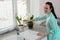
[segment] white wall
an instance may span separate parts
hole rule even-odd
[[[60,5],[60,0],[30,0],[30,11],[29,15],[35,14],[33,15],[38,16],[42,16],[44,13],[43,7],[44,7],[45,2],[49,1],[53,3],[55,10],[56,13],[59,18],[60,16],[60,9],[59,11],[60,7],[59,3]]]
[[[40,6],[38,5],[41,5],[39,1],[40,0],[30,0],[30,13],[28,14],[31,14],[30,17],[32,14],[36,16],[38,15],[39,17],[40,13],[39,15],[40,11]]]

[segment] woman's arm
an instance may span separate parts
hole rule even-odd
[[[44,33],[44,36],[46,36],[50,34],[50,32],[46,32],[48,33]]]
[[[41,17],[37,17],[32,20],[27,21],[27,22],[32,21],[32,22],[35,21],[46,20],[47,16],[48,15],[45,15]]]
[[[46,36],[52,33],[54,33],[54,30],[50,30],[49,32],[40,32],[36,35],[41,36]]]
[[[36,21],[45,20],[47,17],[47,15],[45,15],[41,17],[37,17],[33,20]]]
[[[48,32],[43,34],[46,35],[44,36],[51,34],[51,33],[54,34],[54,30],[52,29]]]

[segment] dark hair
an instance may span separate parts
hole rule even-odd
[[[57,17],[55,13],[55,11],[52,3],[50,2],[46,2],[46,5],[47,3],[50,7],[50,9],[53,9],[51,11],[57,20]]]

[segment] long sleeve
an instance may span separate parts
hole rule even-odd
[[[56,32],[58,28],[57,21],[56,19],[52,17],[51,19],[50,17],[50,24],[52,28],[52,30],[50,30],[51,33]]]
[[[41,17],[37,17],[33,20],[36,21],[45,20],[47,17],[47,15],[45,15]]]

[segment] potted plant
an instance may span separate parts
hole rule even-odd
[[[34,17],[34,15],[33,15],[30,17],[30,21],[28,21],[28,27],[29,29],[33,29],[33,21],[32,22],[31,19],[32,21]]]
[[[21,23],[21,18],[20,18],[17,16],[16,18],[19,25],[20,27]]]
[[[17,34],[19,35],[19,31],[23,31],[23,27],[24,27],[21,23],[22,19],[17,16],[16,19],[18,23],[16,30],[17,30]]]

